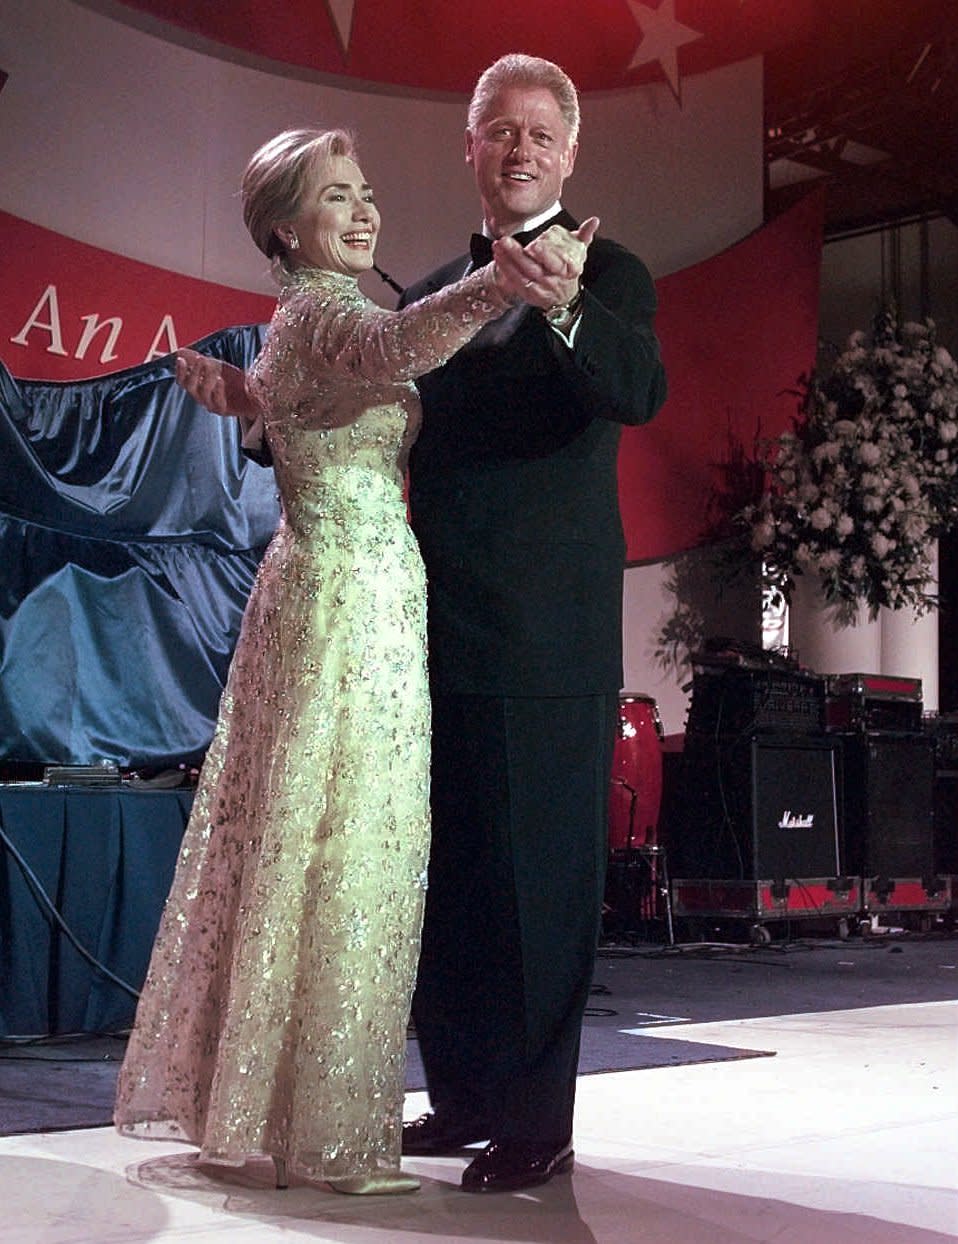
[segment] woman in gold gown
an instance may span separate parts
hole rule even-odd
[[[254,154],[243,182],[244,218],[255,242],[276,264],[282,289],[262,352],[247,379],[247,391],[263,418],[282,502],[282,519],[260,567],[248,604],[119,1080],[114,1122],[122,1134],[190,1141],[203,1162],[242,1165],[251,1154],[273,1157],[281,1187],[287,1170],[346,1192],[397,1192],[419,1186],[400,1166],[406,1030],[417,959],[428,847],[429,706],[425,664],[425,586],[420,558],[406,520],[402,486],[405,457],[421,416],[413,378],[436,367],[522,295],[522,282],[500,261],[398,314],[376,307],[359,292],[356,277],[370,267],[380,220],[347,134],[304,130],[281,134]]]

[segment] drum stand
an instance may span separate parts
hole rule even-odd
[[[614,778],[612,782],[621,785],[630,795],[629,829],[625,848],[610,851],[609,870],[617,869],[622,879],[621,888],[633,901],[636,919],[646,921],[656,918],[661,907],[665,920],[667,943],[670,947],[675,945],[670,884],[666,848],[657,844],[637,842],[634,822],[639,793],[621,778]]]

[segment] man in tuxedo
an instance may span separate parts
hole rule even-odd
[[[652,325],[657,300],[646,266],[622,246],[600,237],[574,251],[564,271],[530,275],[527,301],[481,331],[470,345],[419,383],[425,419],[410,462],[410,514],[426,566],[429,597],[429,653],[433,698],[433,837],[420,968],[413,1012],[433,1110],[404,1127],[404,1153],[443,1154],[486,1140],[461,1179],[470,1192],[513,1190],[541,1183],[572,1166],[572,1120],[581,1023],[591,984],[607,859],[607,797],[621,673],[621,624],[624,541],[618,507],[616,463],[621,426],[645,423],[665,400],[664,374]],[[496,62],[480,77],[469,110],[465,149],[482,201],[485,239],[515,234],[523,244],[554,223],[577,228],[558,200],[576,158],[579,111],[575,87],[558,65],[513,54]],[[488,242],[480,235],[472,248],[405,292],[402,303],[412,302],[488,260]]]

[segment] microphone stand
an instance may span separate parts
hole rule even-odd
[[[388,286],[396,293],[401,296],[404,292],[403,287],[398,284],[391,276],[374,263],[372,268]]]

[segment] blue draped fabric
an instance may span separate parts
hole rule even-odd
[[[197,406],[175,385],[171,355],[134,368],[71,384],[17,380],[0,364],[0,762],[89,764],[106,757],[131,770],[199,761],[209,743],[221,692],[256,568],[279,518],[273,473],[247,461],[240,452],[238,426]],[[201,352],[247,367],[262,346],[262,326],[225,329],[195,344]]]

